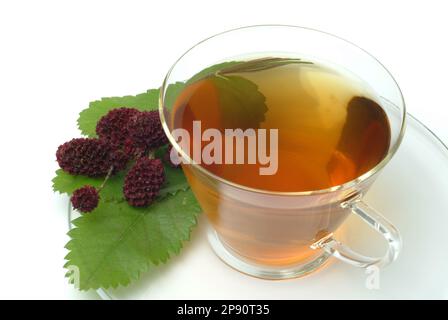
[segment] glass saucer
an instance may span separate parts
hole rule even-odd
[[[278,281],[266,281],[244,275],[227,266],[213,252],[207,240],[207,222],[204,216],[200,217],[199,226],[193,232],[191,241],[187,243],[179,256],[172,258],[168,264],[153,268],[129,286],[112,290],[97,290],[102,299],[444,299],[448,298],[448,245],[445,234],[448,223],[448,149],[438,137],[416,119],[409,115],[407,129],[404,140],[398,152],[378,178],[365,198],[367,203],[377,209],[396,225],[400,231],[403,239],[403,249],[397,261],[379,272],[368,271],[347,265],[330,258],[328,263],[316,272],[302,278]],[[355,217],[350,217],[338,232],[338,237],[353,248],[370,255],[380,255],[384,249],[380,237]],[[69,223],[73,217],[70,209],[68,217]]]

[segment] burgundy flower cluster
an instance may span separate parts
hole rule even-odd
[[[82,212],[89,212],[93,210],[98,206],[99,200],[99,195],[97,189],[91,186],[85,186],[78,189],[72,194],[71,200],[73,207]]]
[[[105,177],[104,185],[110,176],[126,168],[131,159],[136,161],[125,177],[123,192],[126,199],[130,205],[138,207],[149,206],[157,196],[165,180],[164,168],[161,160],[151,158],[149,153],[169,142],[163,131],[158,112],[154,111],[148,111],[142,112],[136,109],[122,107],[110,111],[97,122],[96,132],[99,138],[77,138],[63,144],[57,149],[56,158],[59,165],[65,172],[74,175],[83,175],[91,177]],[[82,212],[90,212],[98,206],[99,200],[99,192],[101,188],[97,189],[91,186],[84,186],[73,193],[71,200],[73,207]],[[172,166],[168,153],[172,148],[168,148],[164,158]]]
[[[98,139],[86,138],[77,138],[60,145],[56,153],[56,158],[59,165],[66,172],[73,175],[85,175],[91,177],[100,177],[106,175],[112,166],[115,172],[122,170],[126,165],[129,159],[121,150],[115,148],[106,141]]]
[[[123,189],[124,195],[130,205],[138,207],[143,207],[149,205],[157,196],[161,187],[165,181],[165,177],[163,165],[160,159],[152,159],[144,157],[138,159],[134,165],[126,175]]]

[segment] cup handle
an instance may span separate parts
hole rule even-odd
[[[354,251],[334,238],[332,233],[316,242],[310,247],[313,249],[322,249],[329,254],[340,260],[357,267],[366,268],[370,266],[384,267],[392,262],[397,258],[402,246],[401,238],[398,230],[385,218],[366,204],[358,197],[342,203],[341,206],[350,210],[364,221],[371,227],[385,238],[388,244],[387,252],[381,257],[368,257]]]

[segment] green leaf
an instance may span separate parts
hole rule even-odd
[[[167,110],[171,110],[175,103],[179,95],[184,89],[188,85],[193,83],[197,81],[213,75],[220,70],[225,67],[231,67],[241,62],[235,61],[230,61],[211,66],[199,72],[192,77],[188,81],[184,82],[179,81],[171,84],[167,87],[164,98],[164,106]]]
[[[250,128],[259,128],[260,124],[265,120],[265,114],[268,109],[265,103],[265,97],[258,89],[256,84],[240,75],[242,73],[260,71],[293,63],[309,63],[299,59],[277,58],[264,58],[246,61],[229,61],[213,65],[199,72],[186,82],[186,85],[208,78],[213,82],[217,89],[219,98],[223,124],[225,128],[240,128],[244,130]]]
[[[103,183],[104,179],[103,177],[99,178],[91,178],[91,177],[76,175],[78,176],[71,175],[65,172],[61,169],[56,171],[56,177],[52,180],[53,184],[53,190],[62,194],[64,193],[70,195],[76,190],[86,185],[90,185],[98,188]],[[120,201],[124,200],[122,191],[124,182],[125,173],[126,172],[122,171],[111,177],[108,180],[100,192],[100,196],[102,200],[107,201]]]
[[[191,191],[180,191],[175,195],[171,195],[153,204],[147,208],[141,209],[130,207],[126,202],[116,203],[101,202],[98,208],[89,214],[84,215],[73,221],[75,228],[68,233],[71,239],[65,247],[70,251],[66,257],[67,262],[64,266],[70,270],[73,266],[79,269],[79,288],[83,290],[116,287],[120,285],[126,286],[132,280],[138,279],[141,273],[147,270],[150,266],[166,262],[171,256],[179,253],[184,241],[189,240],[191,230],[197,224],[197,217],[201,210]]]
[[[218,72],[223,69],[227,68],[232,67],[241,63],[241,61],[228,61],[222,63],[216,64],[206,68],[196,74],[186,82],[187,85],[203,79],[207,77],[215,75]]]
[[[164,98],[164,106],[166,109],[171,110],[175,103],[177,98],[182,91],[185,87],[185,83],[183,82],[175,82],[177,83],[170,84],[167,88]]]
[[[259,128],[261,122],[265,121],[265,114],[268,109],[265,103],[265,97],[258,89],[257,85],[253,82],[241,76],[213,76],[211,79],[218,90],[218,94],[223,124],[224,128],[240,128],[244,130],[250,128]]]
[[[187,180],[181,168],[172,168],[171,166],[164,164],[164,168],[166,177],[166,182],[159,192],[159,197],[163,197],[169,194],[174,194],[181,190],[187,190],[189,187]]]
[[[96,125],[100,118],[108,113],[111,109],[122,107],[131,107],[143,111],[148,111],[157,109],[158,107],[159,89],[151,89],[144,93],[133,96],[115,97],[103,98],[100,100],[94,101],[89,104],[89,107],[81,112],[78,119],[78,126],[83,135],[90,137],[96,137]]]
[[[85,185],[91,185],[96,187],[101,184],[100,180],[83,176],[77,176],[71,175],[67,173],[61,169],[56,170],[56,176],[52,179],[53,185],[53,191],[58,192],[62,194],[67,193],[65,194],[71,195],[75,190],[84,186]]]

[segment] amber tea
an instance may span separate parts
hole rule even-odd
[[[377,98],[367,84],[345,70],[313,61],[297,59],[264,58],[240,62],[225,63],[214,67],[190,80],[175,102],[170,120],[173,128],[184,128],[193,135],[193,121],[201,121],[201,131],[213,128],[225,134],[225,129],[278,129],[277,154],[278,165],[275,173],[270,175],[260,175],[260,163],[221,164],[213,163],[200,165],[216,176],[245,187],[280,192],[296,192],[321,190],[349,182],[376,166],[388,153],[390,142],[390,128],[388,119]],[[321,225],[320,230],[332,229],[343,220],[343,216],[327,211],[309,212],[309,217],[279,217],[267,207],[253,208],[244,208],[228,199],[223,200],[219,191],[202,183],[190,165],[184,165],[184,170],[199,201],[224,242],[228,244],[242,256],[270,264],[297,263],[313,253],[305,243],[316,237],[316,225]],[[207,142],[201,141],[200,147],[205,149]]]

